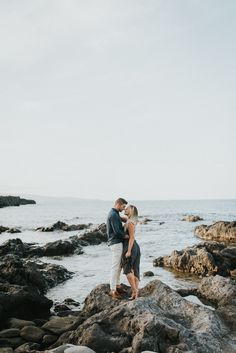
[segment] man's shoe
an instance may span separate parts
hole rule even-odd
[[[121,287],[123,286],[118,287],[117,285],[116,287],[116,292],[117,292],[121,295],[126,293],[126,291]]]
[[[116,291],[110,291],[110,296],[114,299],[121,299],[121,295]]]

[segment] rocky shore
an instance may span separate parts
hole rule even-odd
[[[62,266],[43,262],[39,260],[42,256],[69,256],[75,254],[82,254],[84,246],[101,244],[107,240],[105,223],[89,231],[85,226],[85,233],[48,243],[43,246],[23,242],[19,239],[10,239],[0,246],[0,353],[47,352],[56,353],[127,353],[155,352],[160,353],[234,353],[236,349],[236,282],[234,278],[236,273],[236,247],[216,242],[205,242],[177,251],[173,251],[170,256],[164,256],[154,260],[153,265],[165,267],[188,274],[197,275],[202,278],[198,286],[175,290],[158,280],[153,280],[140,290],[139,298],[133,301],[129,300],[130,288],[123,285],[124,294],[121,300],[112,299],[109,294],[109,284],[101,284],[94,288],[85,300],[83,307],[68,297],[61,303],[54,303],[46,297],[47,290],[71,278],[74,274]],[[50,228],[65,231],[65,223],[57,222]],[[152,276],[153,272],[147,271],[144,276]],[[200,302],[191,300],[193,296]]]
[[[17,206],[31,204],[35,204],[37,203],[33,200],[30,200],[18,197],[19,196],[0,196],[0,208],[12,206]]]

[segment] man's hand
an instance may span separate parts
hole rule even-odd
[[[123,216],[120,217],[122,222],[125,223],[127,222],[127,217]]]

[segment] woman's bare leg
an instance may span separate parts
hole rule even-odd
[[[131,298],[133,298],[133,297],[136,293],[136,286],[134,274],[131,271],[130,273],[126,275],[128,281],[131,286],[132,291],[132,295]]]

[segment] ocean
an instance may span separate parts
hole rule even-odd
[[[141,277],[141,287],[151,280],[159,279],[175,289],[194,286],[199,282],[198,278],[180,274],[161,268],[153,267],[152,262],[157,257],[170,254],[174,250],[180,250],[201,241],[194,236],[193,229],[200,224],[210,224],[219,220],[228,221],[236,220],[236,200],[197,200],[175,201],[136,201],[130,202],[137,206],[140,216],[151,218],[150,223],[143,225],[139,224],[136,229],[136,237],[141,249],[141,274],[146,271],[154,272],[154,277]],[[66,232],[61,231],[46,233],[33,230],[38,227],[51,225],[59,220],[71,224],[92,223],[94,227],[106,221],[106,216],[113,204],[113,201],[85,200],[73,198],[56,198],[35,196],[36,205],[28,205],[17,207],[8,207],[0,209],[0,225],[19,228],[23,233],[15,234],[4,233],[0,234],[0,244],[11,238],[19,238],[23,241],[43,244],[60,239],[65,239],[73,235],[83,233],[78,231]],[[58,258],[41,258],[42,261],[59,264],[74,272],[73,278],[47,292],[47,297],[59,303],[69,297],[82,303],[87,295],[96,285],[109,282],[110,268],[110,250],[106,243],[95,246],[84,247],[84,254]],[[204,220],[196,223],[181,221],[185,214],[199,215]],[[124,274],[121,278],[123,283],[127,283]]]

